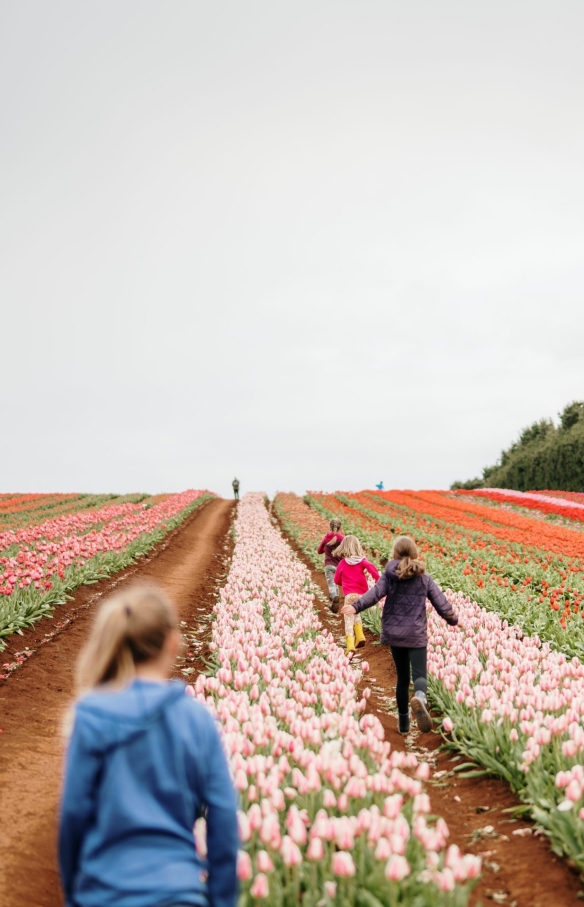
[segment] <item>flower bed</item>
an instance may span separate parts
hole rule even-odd
[[[568,855],[580,871],[584,873],[584,771],[582,767],[584,752],[584,666],[578,658],[570,659],[537,638],[528,637],[493,613],[488,612],[464,595],[446,592],[461,618],[460,627],[451,629],[441,621],[432,609],[428,610],[429,631],[428,666],[431,697],[448,719],[443,723],[455,747],[505,779],[528,806],[529,812],[549,834],[556,849]]]
[[[239,871],[243,889],[243,903],[262,898],[289,907],[353,903],[367,907],[415,903],[418,907],[464,906],[481,865],[477,857],[461,854],[455,845],[446,849],[448,830],[443,820],[430,819],[430,803],[420,780],[429,776],[429,767],[410,754],[391,752],[377,717],[363,714],[368,691],[359,700],[356,688],[362,673],[350,664],[329,633],[324,631],[314,611],[309,574],[271,523],[261,495],[246,495],[239,506],[235,548],[229,577],[216,608],[212,644],[217,666],[212,676],[199,675],[192,692],[207,703],[219,717],[241,801],[240,826],[242,842]]]
[[[31,624],[67,598],[68,593],[83,583],[93,582],[123,568],[148,551],[191,512],[211,497],[210,493],[202,491],[188,491],[171,496],[158,505],[124,503],[69,514],[24,528],[0,532],[0,650],[3,646],[2,638]]]

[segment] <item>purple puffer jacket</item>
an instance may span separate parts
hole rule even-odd
[[[430,575],[426,574],[401,581],[394,572],[400,561],[394,560],[387,564],[385,571],[375,585],[354,604],[356,611],[361,612],[375,604],[386,595],[382,618],[381,643],[393,646],[412,648],[421,648],[427,645],[426,599],[429,599],[438,614],[451,625],[458,624],[458,617],[444,594]]]

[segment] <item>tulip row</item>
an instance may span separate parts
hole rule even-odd
[[[480,869],[480,860],[472,855],[463,856],[454,844],[446,849],[448,830],[444,820],[431,821],[429,797],[423,792],[422,780],[429,778],[429,766],[402,752],[391,752],[378,718],[364,713],[368,690],[358,699],[357,686],[362,676],[319,623],[313,604],[309,572],[296,558],[271,521],[261,495],[246,495],[240,504],[235,526],[236,542],[229,577],[215,609],[212,647],[216,664],[213,676],[199,675],[191,692],[209,705],[219,719],[240,799],[240,834],[242,842],[238,870],[242,885],[242,905],[261,899],[279,907],[309,907],[356,904],[366,907],[391,907],[405,903],[428,907],[464,907]],[[198,827],[197,846],[204,850],[204,830]]]
[[[525,636],[498,615],[487,611],[464,595],[446,592],[461,618],[459,627],[451,629],[442,622],[431,608],[428,612],[429,634],[428,661],[430,695],[446,718],[443,725],[454,747],[506,780],[527,806],[529,813],[549,835],[555,848],[570,857],[580,872],[584,871],[584,666],[578,658],[569,659],[535,637]]]
[[[122,496],[111,494],[92,495],[88,494],[44,494],[42,495],[17,495],[0,497],[0,531],[7,530],[14,530],[51,519],[56,517],[86,509],[98,509],[108,504],[137,503],[151,497],[144,494],[133,494]]]
[[[147,552],[194,509],[212,497],[207,491],[188,491],[168,497],[164,502],[153,505],[126,503],[79,511],[24,528],[0,532],[0,649],[5,647],[1,640],[51,612],[55,605],[63,603],[70,592],[81,584],[92,582],[122,569]]]
[[[584,666],[578,657],[570,659],[535,636],[526,636],[499,615],[481,607],[464,594],[446,591],[461,619],[459,628],[449,628],[430,607],[428,612],[429,632],[428,668],[431,699],[446,717],[443,726],[454,747],[507,781],[525,803],[530,813],[549,834],[556,848],[569,856],[584,873],[584,722]],[[282,522],[309,555],[316,550],[315,541],[327,525],[326,518],[317,512],[309,516],[306,504],[294,495],[278,495],[274,506]],[[372,609],[363,615],[373,619],[374,629],[379,625],[379,611]],[[310,532],[316,533],[309,543]],[[379,541],[374,535],[369,542]]]
[[[499,503],[503,502],[521,506],[525,508],[535,510],[548,515],[565,517],[584,523],[584,500],[565,499],[557,496],[553,493],[533,492],[523,492],[506,489],[487,488],[489,489],[475,489],[470,497]],[[454,494],[468,496],[468,492],[460,491]]]
[[[397,492],[380,495],[369,493],[325,495],[313,494],[308,496],[309,503],[326,519],[335,516],[342,519],[344,530],[358,535],[371,550],[378,549],[390,555],[393,537],[403,533],[411,535],[418,541],[430,571],[442,586],[464,592],[484,607],[497,612],[531,635],[537,635],[570,655],[584,657],[584,578],[582,553],[578,557],[563,555],[546,549],[547,541],[540,522],[499,510],[501,520],[520,518],[523,536],[527,534],[526,523],[531,527],[531,546],[505,538],[504,526],[496,527],[483,516],[465,515],[466,502],[451,499],[446,494]],[[580,553],[584,548],[584,533],[544,524],[545,531],[567,535],[572,545],[577,537]],[[492,515],[496,508],[482,507]]]

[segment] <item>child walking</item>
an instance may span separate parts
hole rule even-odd
[[[396,695],[399,719],[399,732],[406,735],[410,729],[408,702],[411,670],[414,684],[414,696],[411,701],[411,712],[421,732],[429,732],[432,727],[432,720],[427,708],[427,634],[426,599],[430,600],[437,613],[449,624],[455,626],[458,622],[458,617],[446,597],[429,574],[425,573],[425,564],[419,557],[417,546],[411,537],[403,536],[395,540],[393,551],[393,560],[389,561],[383,574],[375,586],[355,601],[346,602],[340,612],[348,616],[358,614],[376,603],[385,596],[382,620],[381,643],[390,646],[397,673]]]
[[[337,568],[340,562],[340,558],[333,553],[333,549],[339,546],[345,537],[341,533],[341,520],[334,518],[329,522],[330,530],[323,538],[318,548],[318,553],[325,555],[324,566],[324,571],[329,591],[329,596],[332,612],[337,613],[340,600],[339,591],[334,579]]]
[[[345,615],[346,655],[352,655],[356,647],[360,648],[366,645],[361,618],[352,606],[368,588],[366,571],[376,582],[379,578],[379,573],[376,567],[365,559],[364,552],[360,542],[355,536],[347,535],[339,547],[335,549],[334,554],[341,559],[334,576],[334,583],[341,585],[346,602],[340,612]]]
[[[176,612],[165,596],[154,587],[135,587],[108,599],[101,607],[77,666],[78,691],[83,694],[77,701],[67,754],[59,833],[59,857],[66,907],[102,907],[107,904],[119,907],[234,907],[237,893],[236,860],[238,845],[235,795],[222,745],[212,716],[203,705],[186,695],[184,684],[168,680],[181,645]],[[194,849],[193,826],[204,810],[206,816],[208,861],[203,860]]]

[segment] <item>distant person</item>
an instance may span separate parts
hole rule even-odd
[[[333,554],[333,549],[339,546],[345,537],[341,533],[341,521],[335,518],[330,520],[329,525],[331,531],[327,533],[321,541],[318,550],[318,554],[324,554],[324,571],[329,591],[329,597],[331,604],[331,609],[334,613],[338,613],[340,599],[339,590],[334,580],[335,573],[341,559]]]
[[[380,481],[375,487],[379,490],[384,490],[384,485],[383,481]]]
[[[232,480],[232,485],[234,493],[234,498],[239,501],[239,490],[240,484],[238,478],[234,478],[233,482]]]
[[[215,721],[206,707],[186,694],[184,683],[168,681],[181,644],[176,611],[160,591],[149,587],[134,587],[103,602],[78,663],[78,688],[83,694],[76,703],[72,735],[68,746],[59,831],[59,862],[67,907],[99,907],[112,904],[121,907],[203,907],[235,907],[237,894],[236,865],[238,842],[235,793]],[[208,860],[203,860],[194,847],[193,826],[204,811],[206,819]]]
[[[356,615],[375,604],[385,596],[382,618],[381,643],[390,646],[397,673],[396,694],[400,734],[407,734],[411,728],[408,704],[411,668],[414,685],[414,696],[411,701],[411,710],[420,730],[425,733],[431,730],[432,722],[427,706],[427,632],[426,597],[440,616],[451,625],[457,625],[458,618],[449,601],[429,574],[425,574],[425,564],[419,557],[418,550],[414,540],[406,536],[396,538],[393,549],[393,560],[388,562],[384,572],[376,585],[355,601],[345,603],[341,611],[347,617]]]
[[[335,583],[341,585],[345,599],[345,604],[341,611],[345,616],[346,654],[351,658],[356,648],[364,647],[366,643],[360,615],[356,615],[355,609],[351,607],[368,589],[368,584],[365,572],[369,573],[375,581],[379,580],[379,573],[376,567],[365,559],[364,552],[360,542],[355,536],[347,535],[341,544],[333,553],[341,559],[334,578]]]

